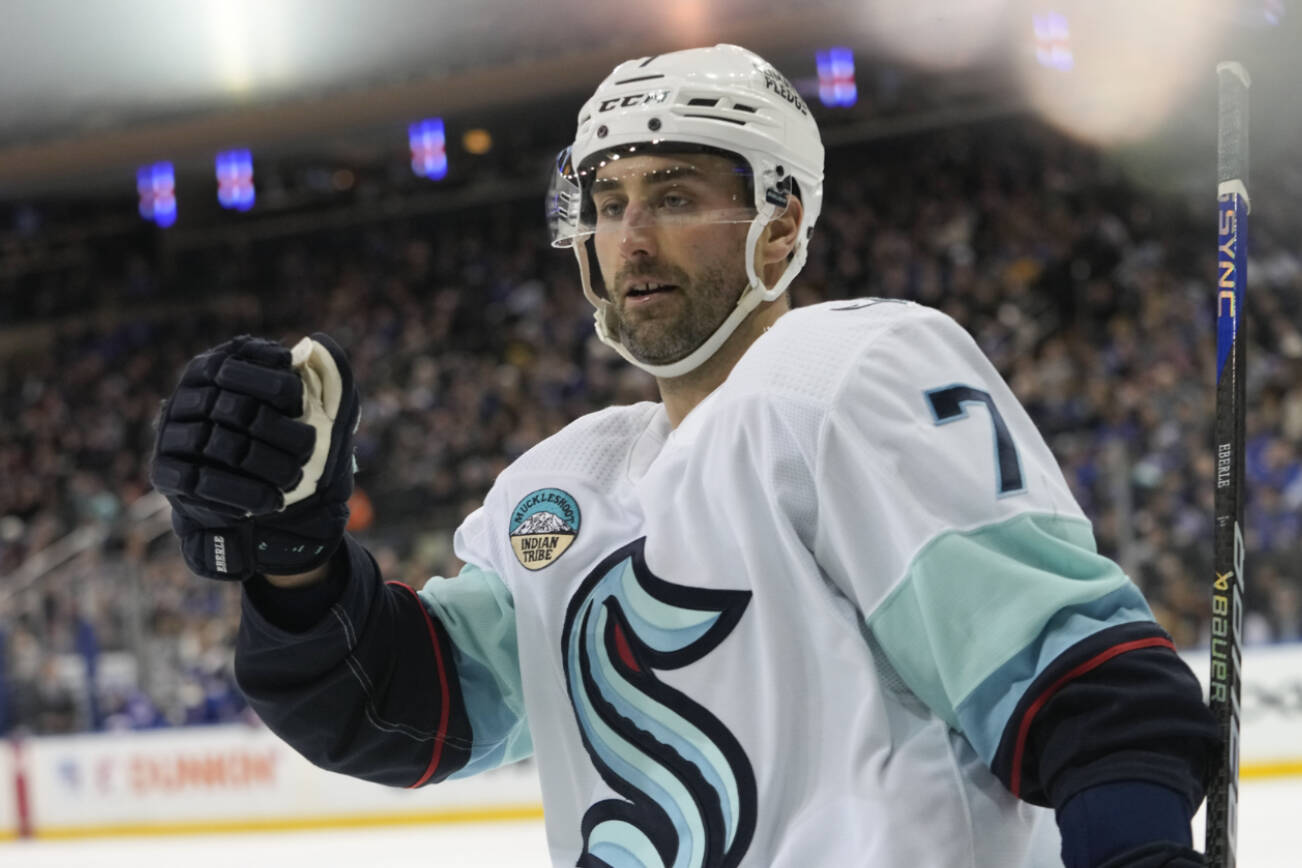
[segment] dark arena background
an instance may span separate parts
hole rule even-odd
[[[316,771],[265,731],[233,685],[230,654],[239,614],[239,587],[192,578],[179,557],[166,503],[146,480],[155,415],[189,357],[240,332],[286,341],[323,329],[348,349],[364,396],[350,529],[370,546],[386,576],[413,584],[458,571],[451,533],[507,463],[578,416],[610,404],[657,399],[654,381],[597,342],[572,255],[549,248],[543,201],[557,152],[570,142],[579,105],[619,60],[728,41],[757,50],[785,73],[819,119],[827,149],[825,203],[794,303],[882,295],[942,308],[971,331],[1036,420],[1095,527],[1100,549],[1125,567],[1196,672],[1208,678],[1211,617],[1216,351],[1216,61],[1239,60],[1252,74],[1252,226],[1246,310],[1245,573],[1239,865],[1286,866],[1302,861],[1302,836],[1289,809],[1302,799],[1302,107],[1302,7],[1287,0],[858,0],[668,0],[658,3],[480,0],[9,0],[0,13],[0,741],[0,860],[9,865],[317,864],[532,866],[548,865],[536,779],[529,764],[427,791],[397,793]]]

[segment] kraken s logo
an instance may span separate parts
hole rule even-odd
[[[622,797],[593,804],[583,817],[584,851],[577,864],[586,868],[728,868],[737,865],[750,844],[756,824],[756,782],[750,763],[735,737],[712,713],[657,678],[654,670],[672,670],[698,661],[719,645],[737,624],[750,599],[750,592],[700,589],[671,584],[653,575],[645,563],[643,538],[624,546],[603,560],[583,582],[568,606],[562,641],[567,684],[586,751],[605,782]]]

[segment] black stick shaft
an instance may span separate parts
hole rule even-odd
[[[1217,65],[1219,86],[1218,152],[1217,361],[1215,432],[1214,578],[1212,592],[1210,707],[1218,722],[1223,740],[1207,795],[1206,854],[1209,867],[1234,868],[1236,857],[1244,564],[1245,336],[1243,330],[1247,271],[1249,131],[1248,98],[1250,79],[1240,63],[1226,62]]]

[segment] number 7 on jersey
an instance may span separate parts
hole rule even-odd
[[[956,384],[925,391],[926,396],[936,425],[944,425],[967,418],[967,406],[975,404],[983,405],[987,409],[993,426],[995,461],[998,491],[997,496],[1002,497],[1026,491],[1018,453],[1006,424],[988,391],[966,385]]]

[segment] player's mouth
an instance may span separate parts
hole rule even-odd
[[[624,298],[626,305],[641,305],[672,292],[677,289],[677,285],[655,281],[638,281],[627,285]]]

